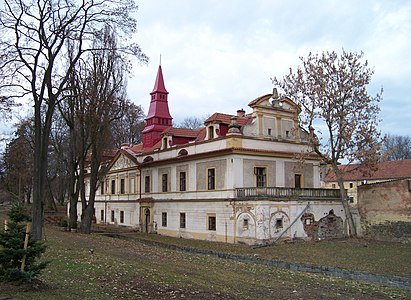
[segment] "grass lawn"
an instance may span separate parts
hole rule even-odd
[[[113,238],[100,234],[85,235],[76,233],[65,232],[60,228],[49,226],[45,231],[48,247],[44,259],[52,262],[38,279],[24,287],[0,283],[0,297],[12,297],[12,299],[187,299],[411,299],[411,291],[319,275],[292,271],[222,259],[212,256],[191,254],[151,244],[150,241],[187,246],[246,255],[259,255],[263,257],[335,266],[388,275],[406,276],[410,277],[411,246],[398,244],[366,242],[360,240],[297,244],[276,245],[271,247],[256,249],[248,246],[185,240],[137,233],[128,233],[128,239]],[[94,254],[89,253],[90,248],[95,249]]]

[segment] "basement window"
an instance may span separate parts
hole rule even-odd
[[[283,224],[283,220],[282,218],[280,219],[276,219],[275,227],[278,229],[279,228],[283,228],[284,222]]]
[[[249,219],[243,219],[243,228],[244,230],[248,229],[249,225]]]

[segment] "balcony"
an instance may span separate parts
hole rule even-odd
[[[235,188],[236,198],[240,199],[263,198],[272,198],[286,200],[337,200],[341,199],[340,189],[331,189],[309,188],[296,188],[274,187],[264,187],[260,188],[254,187],[250,187],[248,188]]]

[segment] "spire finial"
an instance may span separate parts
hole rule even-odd
[[[160,63],[159,63],[161,67],[161,60],[162,56],[160,52]]]

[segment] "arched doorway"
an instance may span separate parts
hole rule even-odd
[[[151,221],[150,220],[150,209],[148,208],[146,208],[144,214],[145,218],[144,219],[144,231],[148,233],[149,231],[149,226]]]

